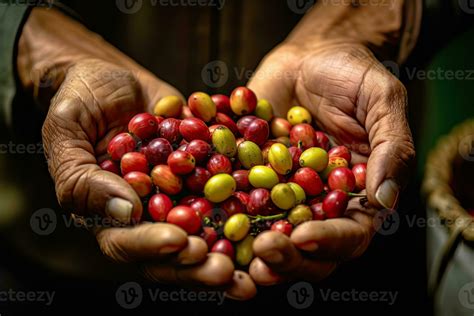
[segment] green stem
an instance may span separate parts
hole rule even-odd
[[[365,198],[368,196],[365,194],[349,193],[347,194],[351,197],[358,197]]]
[[[277,220],[282,219],[287,217],[287,212],[268,216],[256,215],[258,216],[246,215],[250,218],[253,219],[252,223],[253,223],[266,220]]]

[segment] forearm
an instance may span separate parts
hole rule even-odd
[[[421,15],[421,1],[417,0],[367,0],[351,1],[347,0],[333,1],[321,0],[311,9],[285,41],[300,46],[317,45],[322,42],[360,44],[370,48],[379,59],[403,61],[414,46],[419,27]],[[360,5],[353,5],[356,1]]]
[[[17,66],[20,82],[25,90],[32,93],[34,98],[43,104],[48,105],[51,98],[57,90],[63,79],[68,68],[81,60],[89,58],[97,58],[133,69],[142,70],[140,66],[117,49],[79,23],[57,11],[35,8],[31,13],[23,29],[18,45]]]

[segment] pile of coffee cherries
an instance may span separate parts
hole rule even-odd
[[[209,95],[202,92],[192,93],[186,105],[178,96],[169,96],[159,100],[154,109],[154,114],[144,113],[138,114],[130,120],[127,133],[117,134],[108,145],[109,159],[101,163],[101,168],[123,177],[142,199],[145,210],[143,220],[170,223],[179,226],[189,234],[200,236],[207,242],[210,252],[220,252],[229,256],[240,266],[247,266],[252,258],[252,246],[255,236],[265,230],[274,230],[290,235],[294,227],[306,221],[331,219],[343,216],[351,196],[363,196],[355,193],[365,188],[366,164],[350,165],[351,153],[346,146],[335,146],[331,148],[329,138],[312,124],[312,116],[306,108],[299,106],[292,107],[287,114],[287,118],[274,117],[271,104],[266,100],[257,98],[251,90],[245,87],[238,87],[232,93],[230,98],[224,95]]]

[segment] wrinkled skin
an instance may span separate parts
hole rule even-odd
[[[333,272],[339,261],[358,257],[366,250],[375,232],[378,215],[388,213],[377,213],[382,208],[392,209],[396,207],[398,196],[390,201],[391,205],[381,202],[377,190],[384,180],[392,178],[400,187],[405,184],[409,168],[414,159],[415,151],[406,116],[407,98],[404,86],[381,65],[367,48],[361,45],[333,43],[328,42],[306,47],[283,45],[272,52],[264,59],[249,84],[259,98],[268,99],[274,106],[276,115],[283,116],[292,105],[303,105],[310,110],[319,127],[333,137],[335,142],[349,146],[353,153],[353,162],[368,162],[367,193],[369,202],[362,206],[358,198],[352,199],[344,218],[308,222],[296,227],[290,238],[278,232],[268,232],[261,235],[255,241],[254,250],[258,258],[251,263],[250,273],[256,283],[264,285],[274,284],[283,280],[297,278],[315,281],[323,279]]]
[[[57,196],[62,207],[80,216],[108,215],[105,211],[110,198],[121,198],[133,203],[133,219],[139,219],[143,211],[141,201],[133,189],[120,177],[112,173],[101,170],[97,163],[97,158],[106,154],[106,147],[109,140],[118,133],[126,130],[128,120],[137,113],[149,110],[158,99],[167,95],[180,95],[178,91],[149,74],[138,69],[131,71],[123,67],[96,59],[85,59],[68,68],[64,81],[52,101],[43,128],[43,139],[50,172],[55,182]],[[234,271],[234,266],[229,258],[220,254],[208,254],[207,245],[203,239],[193,236],[187,236],[183,230],[173,225],[162,223],[145,223],[130,227],[95,228],[94,232],[101,249],[106,256],[117,262],[141,262],[144,274],[150,279],[155,281],[202,287],[216,287],[227,290],[228,295],[241,300],[255,296],[255,286],[249,275],[241,271]]]

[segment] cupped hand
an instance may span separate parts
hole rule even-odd
[[[169,95],[180,95],[178,91],[140,68],[131,69],[97,59],[83,59],[68,68],[63,82],[51,102],[48,114],[43,126],[43,140],[49,169],[54,181],[58,199],[62,207],[77,215],[88,217],[97,216],[114,219],[125,225],[137,222],[141,217],[143,210],[141,200],[129,184],[119,176],[101,169],[96,158],[106,154],[106,146],[110,139],[121,132],[126,131],[127,123],[133,115],[149,110],[162,97]],[[226,256],[219,254],[209,254],[205,241],[199,237],[189,236],[177,226],[163,223],[145,223],[137,225],[116,227],[103,227],[94,229],[100,248],[106,256],[117,262],[140,262],[147,277],[155,281],[202,287],[215,287],[226,289],[228,294],[234,298],[247,299],[255,295],[255,286],[249,275],[241,271],[235,271],[232,261]]]
[[[283,44],[265,58],[249,83],[249,87],[256,92],[258,97],[268,99],[273,105],[277,116],[283,116],[291,106],[302,105],[309,109],[318,127],[333,137],[335,143],[347,145],[353,151],[353,162],[367,162],[367,195],[369,203],[363,207],[357,199],[352,200],[343,218],[323,221],[313,221],[305,223],[295,229],[290,238],[275,232],[269,232],[261,235],[255,240],[254,251],[258,258],[253,261],[249,272],[257,283],[270,284],[286,278],[303,278],[311,280],[318,280],[329,275],[340,261],[360,256],[369,245],[375,230],[374,217],[379,209],[396,209],[401,188],[406,184],[410,167],[414,159],[415,152],[411,134],[406,118],[407,96],[404,86],[390,73],[383,66],[366,47],[357,44],[329,43],[300,46]]]

